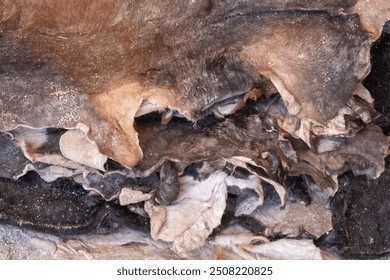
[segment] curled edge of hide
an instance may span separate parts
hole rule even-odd
[[[107,160],[107,156],[101,154],[95,142],[88,139],[87,135],[88,131],[84,131],[80,129],[72,129],[74,130],[69,130],[62,135],[59,142],[60,151],[64,157],[80,164],[85,165],[105,172],[105,168],[104,166]]]

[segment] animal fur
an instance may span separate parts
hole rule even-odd
[[[0,3],[0,19],[2,55],[2,81],[5,89],[12,78],[30,80],[15,93],[15,87],[1,92],[1,100],[7,114],[1,120],[0,130],[10,130],[15,123],[37,127],[73,127],[82,122],[90,128],[89,137],[95,141],[102,153],[128,167],[136,165],[143,157],[134,126],[134,118],[152,111],[172,110],[178,115],[194,121],[208,113],[218,102],[247,93],[255,89],[273,89],[272,83],[282,96],[290,112],[315,123],[325,124],[345,105],[369,70],[369,51],[371,40],[353,11],[357,1],[324,1],[320,3],[309,1],[230,1],[226,0],[176,1],[151,0],[146,2],[117,0],[80,1],[76,0],[13,1],[5,0]],[[32,95],[37,95],[44,106],[28,99]],[[53,89],[53,84],[60,84],[60,90]],[[21,109],[18,100],[24,103]],[[26,113],[21,117],[20,110]]]

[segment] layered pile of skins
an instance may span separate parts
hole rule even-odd
[[[127,168],[100,152],[95,142],[89,139],[82,127],[72,128],[49,127],[39,128],[18,124],[12,129],[0,132],[0,240],[0,258],[95,259],[103,258],[190,259],[356,259],[387,258],[390,252],[390,166],[389,157],[390,113],[390,24],[386,24],[381,37],[371,48],[372,70],[363,83],[373,97],[353,95],[347,104],[327,127],[319,126],[289,112],[281,96],[276,90],[266,95],[244,95],[222,101],[219,109],[236,103],[237,98],[245,98],[245,104],[239,110],[225,116],[215,113],[207,114],[195,122],[176,115],[166,123],[161,123],[161,113],[154,112],[135,118],[135,127],[144,157],[134,168]],[[337,134],[332,133],[337,126]]]

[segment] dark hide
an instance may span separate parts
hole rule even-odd
[[[107,234],[122,228],[150,229],[151,238],[171,242],[177,253],[184,253],[204,245],[210,233],[218,241],[218,234],[243,229],[256,243],[231,243],[239,249],[286,237],[314,239],[330,229],[328,198],[339,190],[332,201],[333,231],[317,242],[324,249],[335,245],[337,254],[345,258],[379,258],[389,254],[387,192],[389,170],[384,161],[389,152],[388,43],[389,24],[385,27],[383,36],[372,48],[373,70],[364,83],[374,92],[375,103],[361,83],[370,70],[370,49],[390,11],[390,2],[382,0],[319,1],[297,0],[228,0],[172,1],[98,0],[94,1],[62,0],[2,0],[0,7],[0,221],[56,234],[98,233]],[[314,211],[295,223],[288,215],[306,216],[306,208]],[[308,230],[305,221],[318,230]],[[379,119],[375,107],[382,115]]]
[[[4,133],[0,133],[0,155],[1,153],[0,162],[0,177],[4,178],[13,179],[18,175],[22,174],[25,167],[29,162],[27,158],[24,155],[21,149],[15,141],[11,139],[11,136]]]
[[[388,140],[377,126],[371,125],[357,134],[353,137],[338,137],[336,141],[343,143],[327,151],[316,153],[316,144],[311,149],[301,141],[291,138],[287,140],[278,140],[278,136],[281,130],[276,123],[279,118],[286,118],[286,109],[278,96],[271,98],[260,98],[257,103],[248,104],[244,109],[222,120],[211,117],[195,125],[181,119],[173,119],[166,127],[158,122],[159,118],[148,116],[137,120],[136,125],[139,136],[141,148],[144,152],[144,160],[134,169],[141,174],[147,175],[159,168],[165,160],[187,164],[203,161],[215,161],[221,158],[233,162],[235,157],[241,157],[246,159],[247,163],[258,166],[257,173],[262,176],[284,183],[284,175],[298,176],[302,174],[310,175],[322,187],[336,188],[337,183],[330,176],[339,175],[352,168],[355,174],[366,174],[374,178],[379,176],[384,168],[384,158],[387,152]],[[371,145],[371,137],[375,137],[376,145]],[[332,137],[328,138],[324,137],[322,141],[331,141]],[[273,130],[268,128],[275,126]]]
[[[318,242],[319,246],[327,250],[332,254],[338,255],[348,259],[372,259],[383,258],[388,259],[390,252],[390,229],[389,225],[390,209],[389,201],[390,195],[389,189],[390,175],[390,157],[386,157],[385,172],[376,180],[371,180],[363,176],[354,177],[351,173],[346,174],[341,177],[342,187],[336,194],[332,200],[331,204],[333,215],[332,221],[334,229],[320,238]],[[375,98],[375,108],[383,114],[376,122],[388,136],[389,130],[390,97],[389,99],[390,81],[389,55],[390,51],[390,22],[387,22],[384,28],[383,33],[379,40],[375,43],[372,49],[372,63],[373,67],[369,76],[365,79],[364,84],[370,91]]]
[[[95,233],[105,234],[113,231],[121,227],[129,227],[139,229],[147,230],[147,220],[138,215],[133,214],[125,209],[114,204],[110,204],[98,197],[92,197],[79,185],[72,180],[64,179],[59,179],[52,183],[47,183],[40,178],[33,172],[26,175],[16,182],[8,179],[0,179],[0,188],[1,192],[0,207],[0,221],[25,227],[58,234],[68,234]]]
[[[160,184],[158,176],[154,173],[148,177],[136,178],[131,178],[120,173],[112,172],[104,174],[96,173],[89,173],[86,178],[88,185],[87,189],[96,192],[104,198],[105,200],[110,201],[118,198],[121,189],[125,187],[128,188],[145,192],[149,192],[157,188]]]
[[[382,113],[382,116],[376,122],[383,128],[385,135],[390,135],[390,99],[389,95],[390,91],[390,22],[386,22],[383,33],[379,40],[374,44],[371,51],[372,59],[372,68],[370,73],[364,81],[364,84],[371,93],[375,100],[374,106],[378,112]]]
[[[172,202],[176,200],[180,192],[180,186],[178,180],[178,174],[176,169],[173,163],[169,161],[165,161],[162,165],[159,172],[160,179],[160,183],[158,187],[155,199],[159,204],[168,205]]]
[[[328,236],[324,236],[321,241],[320,246],[329,247],[330,251],[348,259],[367,259],[388,258],[390,254],[390,202],[389,204],[390,190],[388,184],[390,180],[390,173],[388,169],[376,180],[370,180],[364,177],[360,176],[354,178],[351,174],[345,175],[342,179],[345,185],[340,189],[332,200],[331,204],[333,215],[333,231]]]

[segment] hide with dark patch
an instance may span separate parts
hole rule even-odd
[[[242,0],[160,1],[76,1],[17,1],[5,0],[0,3],[0,219],[5,230],[0,232],[0,240],[8,238],[3,233],[18,225],[31,242],[49,250],[52,257],[69,245],[69,252],[78,252],[89,259],[108,249],[106,258],[127,258],[118,254],[128,247],[150,248],[149,253],[167,248],[179,258],[237,258],[248,259],[271,258],[294,259],[353,258],[388,258],[388,165],[384,162],[389,153],[389,47],[389,26],[390,4],[385,0],[317,1],[295,0],[262,1]]]

